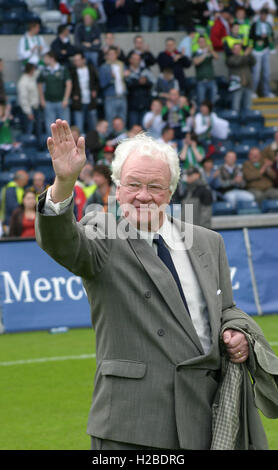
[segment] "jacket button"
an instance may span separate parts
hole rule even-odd
[[[165,331],[163,329],[159,329],[157,332],[158,335],[160,336],[164,336],[165,335]]]
[[[146,291],[145,294],[145,298],[150,298],[151,296],[151,291]]]

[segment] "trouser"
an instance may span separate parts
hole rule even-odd
[[[127,115],[127,101],[125,96],[107,96],[104,101],[105,117],[109,124],[109,130],[113,130],[112,124],[113,118],[117,117],[121,117],[124,122],[125,126],[126,125]]]
[[[252,90],[249,88],[245,87],[241,87],[241,88],[232,92],[232,110],[239,112],[245,110],[250,109],[251,105],[252,97]]]
[[[260,204],[263,200],[268,199],[278,199],[278,188],[269,188],[269,189],[262,191],[263,190],[251,189],[247,190],[252,193],[255,197],[256,201]]]
[[[260,81],[261,75],[262,73],[262,86],[263,96],[267,96],[270,92],[270,53],[269,49],[265,49],[262,51],[253,51],[253,54],[256,59],[256,62],[253,68],[253,91],[256,92]]]
[[[79,129],[81,134],[83,134],[87,132],[85,131],[90,131],[95,129],[97,124],[97,110],[95,109],[89,110],[89,105],[85,104],[82,104],[82,109],[79,111],[74,111],[73,113],[73,117],[74,123]]]
[[[201,80],[197,82],[197,100],[199,107],[207,98],[213,105],[216,101],[217,97],[217,85],[215,80]]]
[[[46,101],[45,110],[44,109],[45,119],[45,129],[47,134],[51,136],[51,127],[50,129],[51,124],[55,122],[57,118],[58,119],[66,120],[70,123],[70,114],[68,106],[64,108],[62,105],[62,102],[52,102]]]
[[[164,450],[158,448],[139,445],[121,442],[119,442],[111,440],[103,439],[92,436],[91,437],[91,450]]]

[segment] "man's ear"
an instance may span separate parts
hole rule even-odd
[[[117,201],[119,202],[119,195],[120,187],[119,184],[116,188],[115,196]]]

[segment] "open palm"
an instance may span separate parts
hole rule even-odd
[[[75,181],[77,178],[86,160],[85,149],[85,141],[83,137],[80,137],[76,144],[75,142],[68,124],[67,122],[57,118],[56,122],[51,125],[51,129],[52,137],[48,137],[47,143],[48,149],[51,156],[54,170],[56,175],[60,180],[67,181]]]

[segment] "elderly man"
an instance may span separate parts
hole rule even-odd
[[[137,449],[210,449],[212,436],[211,407],[218,385],[221,358],[219,339],[233,366],[243,365],[252,352],[243,330],[249,328],[250,333],[256,323],[234,306],[229,269],[221,236],[215,232],[167,217],[165,211],[179,180],[179,161],[176,151],[166,144],[159,144],[143,134],[121,142],[116,149],[112,176],[116,186],[116,196],[122,215],[117,222],[113,214],[100,211],[89,212],[79,224],[72,218],[72,190],[85,160],[85,144],[82,136],[75,145],[66,121],[57,120],[51,127],[52,137],[47,140],[56,176],[54,184],[39,200],[37,222],[37,238],[39,245],[57,261],[83,279],[91,309],[93,326],[96,332],[96,353],[97,367],[93,401],[88,424],[88,434],[92,436],[92,448],[104,450]],[[243,319],[241,329],[232,328],[231,320]],[[257,413],[253,405],[256,424],[263,436]],[[266,448],[264,439],[258,447]]]
[[[260,203],[265,199],[278,199],[278,189],[274,187],[275,174],[272,168],[273,161],[263,157],[259,148],[254,147],[250,149],[248,156],[248,160],[244,162],[243,167],[243,176],[247,184],[246,189],[254,195],[258,203]]]

